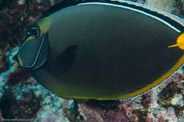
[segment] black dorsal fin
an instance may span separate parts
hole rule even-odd
[[[182,32],[184,32],[184,26],[179,23],[176,21],[170,18],[169,17],[157,12],[157,11],[145,8],[144,8],[141,6],[136,5],[132,4],[130,4],[127,2],[112,1],[108,0],[63,0],[62,2],[58,3],[52,7],[46,12],[43,14],[42,18],[48,16],[53,13],[59,10],[67,7],[76,5],[81,3],[90,2],[99,2],[110,3],[118,5],[126,6],[132,8],[143,11],[143,12],[148,13],[159,18],[164,20],[165,21],[166,21],[173,26],[178,29]]]
[[[107,3],[107,0],[63,0],[63,1],[56,4],[50,8],[49,9],[49,10],[44,13],[43,14],[42,18],[48,16],[53,13],[57,11],[67,7],[76,5],[81,3],[88,2],[100,2],[104,1],[102,2],[106,1]]]

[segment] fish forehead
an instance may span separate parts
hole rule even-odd
[[[51,76],[59,80],[58,81],[48,80],[44,78],[40,74],[35,72],[35,77],[41,79],[42,84],[52,84],[54,82],[60,86],[59,90],[55,90],[54,86],[50,89],[55,92],[60,96],[68,97],[77,96],[80,98],[107,98],[116,94],[118,96],[125,94],[131,93],[146,86],[147,85],[152,83],[170,69],[180,58],[183,54],[183,52],[176,48],[171,50],[166,47],[174,43],[179,34],[177,28],[173,28],[170,24],[166,23],[137,11],[141,16],[145,16],[160,25],[158,28],[151,24],[148,23],[151,21],[144,21],[138,25],[130,23],[135,20],[127,20],[127,23],[123,22],[119,25],[120,20],[115,21],[111,21],[113,17],[108,15],[108,10],[105,15],[109,16],[108,19],[98,15],[99,19],[94,18],[98,13],[93,17],[92,18],[90,13],[86,20],[86,15],[85,11],[77,11],[78,8],[90,6],[82,4],[81,5],[70,7],[59,11],[51,15],[52,21],[51,27],[49,30],[49,37],[51,50],[51,54],[56,57],[64,51],[68,47],[72,45],[78,46],[75,62],[73,69],[58,77],[52,72],[48,70]],[[97,7],[101,7],[107,8],[106,5],[101,5]],[[136,11],[126,9],[135,14]],[[125,28],[117,27],[122,24]],[[95,20],[98,23],[95,29]],[[116,17],[120,19],[126,19],[127,17],[122,18]],[[90,5],[92,7],[96,6],[96,4]],[[85,18],[83,22],[80,17]],[[130,25],[131,30],[127,29]],[[154,28],[145,28],[150,26]],[[138,22],[142,22],[140,18]],[[166,62],[168,62],[168,66],[166,66]],[[42,79],[46,80],[42,83]],[[49,85],[45,85],[49,89]],[[174,54],[175,58],[172,58]]]

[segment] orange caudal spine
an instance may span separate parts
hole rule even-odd
[[[178,47],[183,50],[184,50],[184,33],[182,33],[177,39],[177,44],[175,44],[167,47],[170,47],[168,48],[174,47]]]

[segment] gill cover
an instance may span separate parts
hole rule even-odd
[[[18,53],[18,61],[20,66],[26,68],[36,69],[43,65],[46,61],[48,54],[48,37],[47,33],[41,33],[41,32],[40,28],[35,26],[36,27],[32,27],[28,33],[28,37],[27,38],[21,46]]]

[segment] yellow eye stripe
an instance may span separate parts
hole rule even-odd
[[[51,24],[51,20],[49,15],[48,17],[46,17],[42,19],[36,23],[40,29],[40,36],[41,36],[47,32]]]
[[[46,17],[37,22],[36,24],[40,29],[40,36],[41,36],[47,32],[50,26],[51,20],[49,16],[47,17]],[[31,36],[29,36],[23,43],[20,48],[19,51],[29,40],[34,39],[36,38],[32,36]],[[24,66],[22,59],[21,61],[20,53],[18,53],[18,58],[19,64],[20,66]]]

